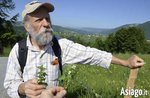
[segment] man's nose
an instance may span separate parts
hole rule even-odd
[[[47,28],[50,27],[50,22],[46,20],[48,19],[44,18],[42,22],[43,22],[43,26]]]

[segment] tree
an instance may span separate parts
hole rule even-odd
[[[111,33],[108,37],[105,42],[106,50],[110,52],[116,52],[117,48],[116,45],[117,47],[116,39],[113,37],[115,37],[115,33]]]
[[[145,48],[143,47],[146,47],[146,40],[144,35],[144,31],[141,30],[141,29],[134,27],[130,27],[128,28],[123,28],[119,30],[114,34],[109,35],[109,38],[108,36],[106,43],[107,41],[107,46],[108,48],[106,49],[110,49],[111,52],[117,52],[117,53],[121,52],[122,53],[129,52],[140,53],[138,52],[142,53],[146,51],[144,51]]]
[[[100,36],[95,37],[95,41],[93,42],[92,47],[94,47],[101,50],[105,50],[106,45],[105,47],[105,41],[103,37],[99,35]]]
[[[16,34],[15,31],[13,27],[13,22],[14,24],[17,20],[17,18],[19,14],[14,15],[16,16],[10,17],[9,15],[10,11],[14,10],[15,7],[15,3],[11,0],[0,0],[0,40],[1,48],[4,46],[8,46],[6,45],[11,44],[13,43],[15,38],[13,37],[17,35]],[[8,37],[10,38],[7,38]]]
[[[147,47],[144,47],[144,52],[145,50],[147,54],[150,54],[150,42],[147,41],[145,45]]]

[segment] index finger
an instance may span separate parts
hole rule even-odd
[[[140,67],[142,66],[146,63],[142,62],[139,62],[135,64],[137,65],[135,66]]]
[[[58,93],[60,91],[63,90],[65,89],[63,87],[57,87],[55,88]]]
[[[30,83],[34,84],[38,84],[37,79],[36,78],[28,80]]]
[[[141,62],[142,63],[143,62],[144,64],[144,60],[141,58],[137,56],[136,59],[137,57],[137,62]]]
[[[32,87],[29,87],[33,90],[38,90],[45,89],[47,87],[45,85],[34,84],[30,85]]]

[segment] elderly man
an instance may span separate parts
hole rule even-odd
[[[28,49],[27,58],[23,71],[21,71],[21,66],[18,59],[19,55],[18,51],[19,47],[18,43],[17,42],[11,51],[9,56],[7,68],[6,75],[4,82],[4,86],[7,90],[9,96],[14,98],[18,98],[22,96],[30,97],[31,98],[35,98],[40,97],[41,92],[45,89],[45,85],[40,85],[38,84],[36,79],[35,79],[37,75],[37,67],[41,65],[43,65],[46,69],[47,76],[46,77],[46,82],[50,87],[59,85],[58,84],[59,73],[59,69],[60,63],[51,63],[56,60],[55,59],[59,58],[55,55],[53,47],[56,44],[52,42],[53,36],[54,38],[49,12],[51,12],[54,10],[54,6],[52,4],[48,3],[42,3],[35,1],[26,5],[24,11],[23,10],[22,15],[24,26],[25,28],[28,33],[27,39],[26,41]],[[93,48],[83,46],[83,45],[78,44],[66,39],[58,39],[58,42],[60,46],[61,50],[61,65],[68,64],[78,63],[87,64],[101,66],[105,68],[109,68],[110,63],[112,63],[120,65],[131,68],[142,67],[140,66],[144,65],[144,61],[140,58],[136,56],[135,55],[126,60],[123,60],[115,57],[110,53]]]

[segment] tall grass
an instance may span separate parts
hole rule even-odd
[[[121,91],[121,87],[126,88],[127,81],[129,76],[130,69],[121,66],[115,65],[112,64],[109,69],[106,69],[96,66],[85,65],[77,64],[76,67],[77,65],[76,69],[73,70],[73,74],[70,77],[70,74],[68,74],[69,70],[72,70],[71,67],[72,66],[66,66],[64,70],[64,76],[61,77],[67,77],[65,81],[69,81],[67,83],[63,81],[62,80],[60,84],[65,87],[67,87],[66,88],[68,92],[67,98],[123,98],[123,95],[120,95]],[[139,54],[140,57],[144,59],[146,63],[145,66],[140,69],[138,75],[135,85],[135,89],[147,90],[150,93],[150,80],[149,76],[150,72],[150,55],[143,54],[145,55]],[[115,56],[125,59],[126,59],[131,55],[129,54],[119,54]],[[147,96],[140,96],[137,98],[150,98],[150,94],[149,93]],[[69,79],[71,80],[66,80]],[[71,78],[68,78],[69,77]]]
[[[130,69],[120,66],[112,64],[111,65],[109,69],[105,69],[98,66],[75,64],[76,68],[72,68],[72,65],[65,66],[64,71],[63,69],[64,73],[62,77],[61,75],[60,81],[60,85],[64,86],[67,90],[67,98],[123,98],[122,94],[121,96],[120,94],[122,86],[124,88],[125,88],[129,75]],[[149,91],[147,96],[140,96],[137,98],[150,98],[150,77],[149,79],[150,71],[150,55],[146,54],[138,54],[146,63],[139,71],[137,79],[135,85],[135,89],[140,89]],[[125,53],[127,54],[113,54],[116,56],[123,59],[125,59],[134,54]],[[5,47],[4,49],[4,53],[1,55],[0,56],[8,56],[11,49],[10,47]]]

